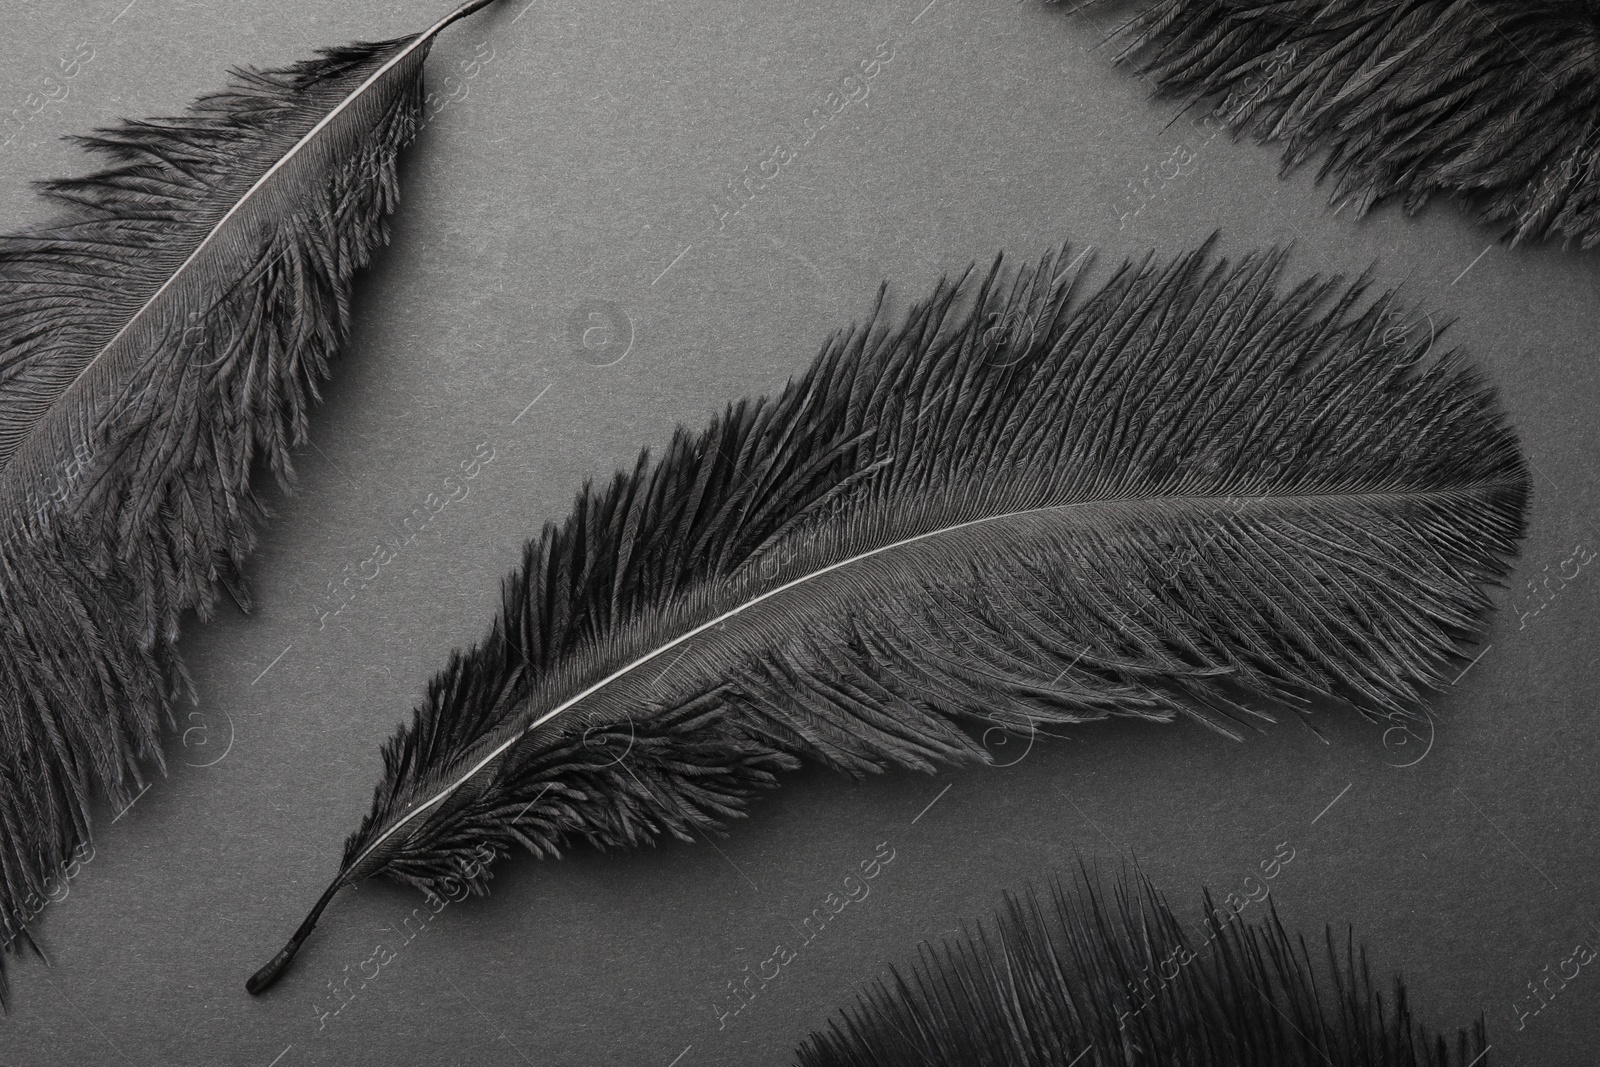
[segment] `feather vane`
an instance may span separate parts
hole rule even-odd
[[[1425,337],[1393,345],[1394,294],[1367,299],[1367,282],[1310,278],[1280,293],[1284,249],[1219,260],[1208,246],[1167,262],[1126,263],[1093,293],[1080,293],[1087,257],[1067,263],[1065,248],[1014,274],[1002,267],[944,282],[896,323],[878,306],[868,324],[834,335],[810,368],[775,397],[735,403],[700,433],[681,428],[664,453],[579,494],[570,518],[529,542],[489,635],[438,673],[412,720],[389,742],[371,810],[347,843],[338,875],[285,949],[249,981],[252,992],[271,984],[339,888],[380,873],[432,892],[461,880],[482,891],[487,874],[472,848],[552,857],[575,840],[614,848],[714,831],[804,758],[853,774],[989,761],[975,727],[1017,730],[1124,715],[1165,722],[1182,714],[1230,733],[1270,705],[1335,695],[1374,713],[1407,712],[1444,674],[1490,605],[1481,587],[1501,577],[1524,529],[1526,467],[1489,391],[1454,353],[1435,357]]]

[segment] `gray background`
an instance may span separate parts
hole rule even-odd
[[[1600,1033],[1600,977],[1589,967],[1519,1031],[1515,1004],[1594,927],[1595,570],[1562,563],[1595,550],[1595,259],[1573,251],[1506,249],[1444,204],[1411,221],[1387,209],[1360,223],[1331,211],[1307,174],[1280,183],[1273,151],[1202,137],[1096,47],[1112,17],[996,0],[816,0],[799,6],[714,0],[508,0],[441,39],[429,75],[449,101],[409,155],[392,247],[361,284],[354,334],[298,460],[298,493],[281,499],[251,568],[260,609],[191,625],[184,644],[201,698],[170,742],[171,770],[124,813],[102,812],[95,856],[35,924],[54,965],[15,965],[11,1014],[0,1023],[1,1064],[776,1064],[858,984],[1023,884],[1085,857],[1136,855],[1188,916],[1203,885],[1227,892],[1286,841],[1296,855],[1270,887],[1291,927],[1354,923],[1382,972],[1405,971],[1424,1019],[1450,1025],[1486,1013],[1498,1063],[1578,1064]],[[523,538],[565,511],[575,489],[739,396],[778,388],[889,279],[901,307],[941,274],[1001,251],[1029,260],[1060,239],[1096,246],[1100,269],[1151,248],[1176,253],[1219,227],[1225,250],[1296,240],[1291,274],[1376,267],[1380,283],[1404,283],[1498,383],[1537,473],[1531,533],[1478,662],[1437,704],[1431,748],[1341,713],[1317,716],[1325,741],[1295,722],[1238,745],[1190,726],[1093,728],[1003,753],[1008,769],[856,782],[814,770],[795,776],[722,842],[501,865],[490,898],[449,906],[335,1017],[330,991],[420,900],[387,883],[345,893],[285,979],[264,998],[246,997],[243,980],[281,944],[333,872],[342,840],[365,812],[385,739],[450,649],[481,635]],[[82,171],[83,157],[57,137],[121,115],[168,115],[219,83],[228,64],[280,65],[335,43],[416,32],[448,7],[447,0],[82,0],[71,4],[12,1],[0,50],[0,109],[21,108],[80,42],[95,56],[0,152],[0,216],[8,226],[41,217],[27,180]],[[715,1005],[882,841],[896,851],[866,900],[845,910],[751,1005],[720,1029]],[[778,144],[805,140],[804,119],[882,41],[894,59],[721,234],[708,231],[715,195]],[[494,462],[335,617],[328,594],[477,450]],[[618,330],[575,345],[568,326],[610,313]],[[1180,143],[1196,153],[1185,174],[1164,180]]]

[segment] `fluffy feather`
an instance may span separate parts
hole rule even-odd
[[[474,848],[552,856],[573,840],[614,847],[714,830],[805,758],[854,774],[987,760],[968,727],[1082,722],[1117,715],[1166,721],[1182,713],[1231,731],[1241,692],[1289,703],[1335,694],[1376,713],[1409,708],[1443,673],[1488,606],[1480,585],[1501,578],[1523,528],[1528,476],[1488,390],[1453,356],[1433,359],[1425,337],[1394,345],[1392,296],[1366,301],[1363,283],[1309,279],[1280,295],[1281,250],[1220,262],[1205,247],[1164,264],[1126,264],[1093,295],[1076,294],[1082,268],[1053,253],[1033,269],[944,283],[895,325],[878,308],[868,325],[835,335],[808,371],[773,398],[738,402],[699,433],[680,428],[664,455],[580,493],[571,517],[529,542],[488,637],[436,676],[412,722],[390,741],[371,812],[348,842],[338,875],[288,946],[248,983],[257,992],[276,977],[338,888],[379,873],[433,892],[460,879],[481,891],[487,873]]]
[[[1271,903],[1262,921],[1250,923],[1206,897],[1199,937],[1186,930],[1148,879],[1116,881],[1110,902],[1086,872],[1080,872],[1071,895],[1057,880],[1044,903],[1033,892],[1007,897],[988,928],[981,926],[935,948],[924,943],[909,976],[893,968],[798,1049],[797,1067],[1154,1067],[1175,1063],[1203,1067],[1487,1067],[1487,1044],[1481,1016],[1471,1033],[1458,1030],[1454,1047],[1413,1022],[1405,985],[1397,976],[1388,1004],[1371,976],[1364,945],[1358,952],[1349,931],[1341,949],[1330,926],[1325,930],[1326,964],[1318,967],[1303,938],[1290,938]]]
[[[1333,178],[1332,203],[1352,205],[1357,218],[1384,198],[1397,197],[1412,214],[1436,193],[1460,195],[1480,221],[1498,226],[1513,242],[1554,239],[1590,247],[1600,243],[1600,4],[1593,0],[1157,0],[1129,20],[1124,54],[1163,92],[1189,99],[1228,95],[1237,102],[1221,120],[1282,147],[1285,172],[1322,151],[1319,179]],[[1254,76],[1288,56],[1284,69],[1257,85]]]
[[[348,327],[352,276],[386,238],[384,218],[397,201],[396,154],[418,124],[424,58],[434,33],[492,0],[473,0],[423,35],[339,48],[281,70],[238,70],[225,90],[198,99],[183,117],[122,123],[77,140],[112,162],[87,177],[45,183],[42,190],[63,212],[51,222],[0,239],[0,632],[0,932],[8,949],[29,942],[26,927],[90,833],[90,805],[96,795],[126,807],[142,787],[149,767],[161,768],[160,727],[188,683],[174,648],[183,612],[210,613],[222,585],[248,606],[240,572],[262,510],[249,481],[262,462],[286,485],[292,447],[306,439],[308,405]]]

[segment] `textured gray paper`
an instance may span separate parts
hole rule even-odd
[[[1409,221],[1390,209],[1359,223],[1332,213],[1308,174],[1280,183],[1273,151],[1204,134],[1110,62],[1110,15],[996,0],[819,0],[801,5],[702,0],[510,0],[446,33],[429,62],[438,113],[409,154],[392,247],[360,286],[354,334],[298,460],[298,493],[276,505],[251,569],[259,610],[190,626],[184,644],[200,696],[169,743],[171,770],[125,811],[100,814],[96,850],[35,922],[53,968],[28,959],[13,969],[13,1010],[0,1024],[0,1064],[228,1064],[721,1065],[777,1063],[861,983],[995,905],[1000,894],[1086,859],[1137,857],[1187,916],[1203,888],[1234,891],[1283,845],[1294,854],[1269,887],[1291,927],[1355,924],[1381,974],[1404,970],[1424,1019],[1453,1026],[1485,1013],[1498,1063],[1579,1063],[1600,1034],[1600,977],[1583,967],[1537,1015],[1529,984],[1561,970],[1578,942],[1595,943],[1597,598],[1595,510],[1600,312],[1593,255],[1503,248],[1446,204]],[[1184,250],[1220,228],[1224,252],[1294,240],[1291,274],[1376,267],[1380,285],[1402,283],[1499,386],[1537,473],[1531,536],[1478,661],[1438,703],[1431,737],[1408,737],[1336,712],[1235,744],[1191,726],[1091,728],[996,750],[1004,769],[854,782],[816,770],[797,775],[721,841],[500,865],[490,895],[430,912],[416,894],[376,883],[342,895],[283,981],[260,999],[244,994],[244,978],[278,949],[334,871],[341,843],[366,810],[383,742],[451,648],[481,635],[523,539],[565,511],[575,491],[738,397],[775,389],[808,363],[829,331],[865,314],[882,279],[901,308],[939,276],[1003,251],[1025,261],[1061,239],[1093,246],[1102,272],[1129,255]],[[84,169],[60,135],[124,116],[166,115],[221,83],[227,65],[283,65],[325,46],[421,30],[449,0],[11,0],[0,55],[0,225],[42,217],[27,181]],[[887,854],[866,895],[809,937],[801,921],[873,856]],[[746,1003],[732,989],[777,954],[781,972]]]

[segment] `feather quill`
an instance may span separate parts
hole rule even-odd
[[[1332,204],[1353,205],[1356,218],[1391,196],[1414,214],[1436,193],[1461,197],[1478,220],[1501,229],[1513,243],[1551,239],[1588,248],[1600,243],[1600,7],[1592,0],[1156,0],[1131,17],[1122,30],[1127,48],[1120,54],[1163,93],[1187,99],[1226,98],[1219,120],[1264,142],[1281,142],[1286,173],[1321,151],[1320,180],[1333,178]]]
[[[439,672],[410,723],[388,742],[372,809],[347,843],[338,874],[284,950],[248,981],[253,993],[274,981],[339,888],[381,874],[434,893],[449,885],[484,890],[483,850],[553,856],[574,840],[610,848],[716,830],[804,758],[854,774],[988,760],[972,726],[1018,730],[1125,715],[1166,722],[1182,714],[1233,733],[1248,694],[1297,706],[1316,696],[1339,696],[1375,713],[1406,712],[1443,674],[1490,605],[1481,587],[1502,577],[1523,530],[1528,484],[1524,461],[1487,388],[1452,354],[1435,358],[1425,337],[1394,345],[1395,295],[1366,299],[1367,282],[1312,278],[1278,292],[1284,249],[1220,261],[1207,246],[1166,262],[1126,263],[1092,295],[1079,293],[1087,256],[1067,264],[1064,249],[1013,275],[1002,266],[946,282],[894,324],[878,305],[869,324],[834,335],[808,370],[775,397],[738,402],[699,433],[680,428],[663,455],[580,492],[571,516],[528,543],[488,637]]]
[[[122,123],[76,140],[111,162],[95,174],[41,186],[62,213],[52,221],[0,239],[0,616],[0,930],[8,949],[32,943],[26,927],[90,833],[90,805],[97,795],[125,808],[143,786],[147,766],[162,767],[159,728],[188,684],[175,648],[183,612],[211,613],[221,586],[249,606],[240,573],[263,509],[249,481],[262,463],[287,487],[291,448],[306,440],[308,408],[349,325],[351,278],[386,239],[385,217],[397,199],[396,154],[419,124],[423,60],[435,33],[493,0],[471,0],[421,35],[332,49],[282,70],[237,70],[225,90],[200,98],[181,117]]]
[[[1358,949],[1349,930],[1341,947],[1331,927],[1324,928],[1325,958],[1319,967],[1304,939],[1289,936],[1270,901],[1267,915],[1253,924],[1206,896],[1198,934],[1186,929],[1147,878],[1116,880],[1109,901],[1096,881],[1081,870],[1070,892],[1055,880],[1045,901],[1032,892],[1007,896],[992,920],[934,948],[925,943],[909,975],[893,968],[801,1045],[796,1067],[1150,1067],[1177,1063],[1200,1067],[1486,1067],[1488,1046],[1482,1018],[1450,1042],[1413,1021],[1405,984],[1397,975],[1388,1004],[1372,976],[1364,945]]]

